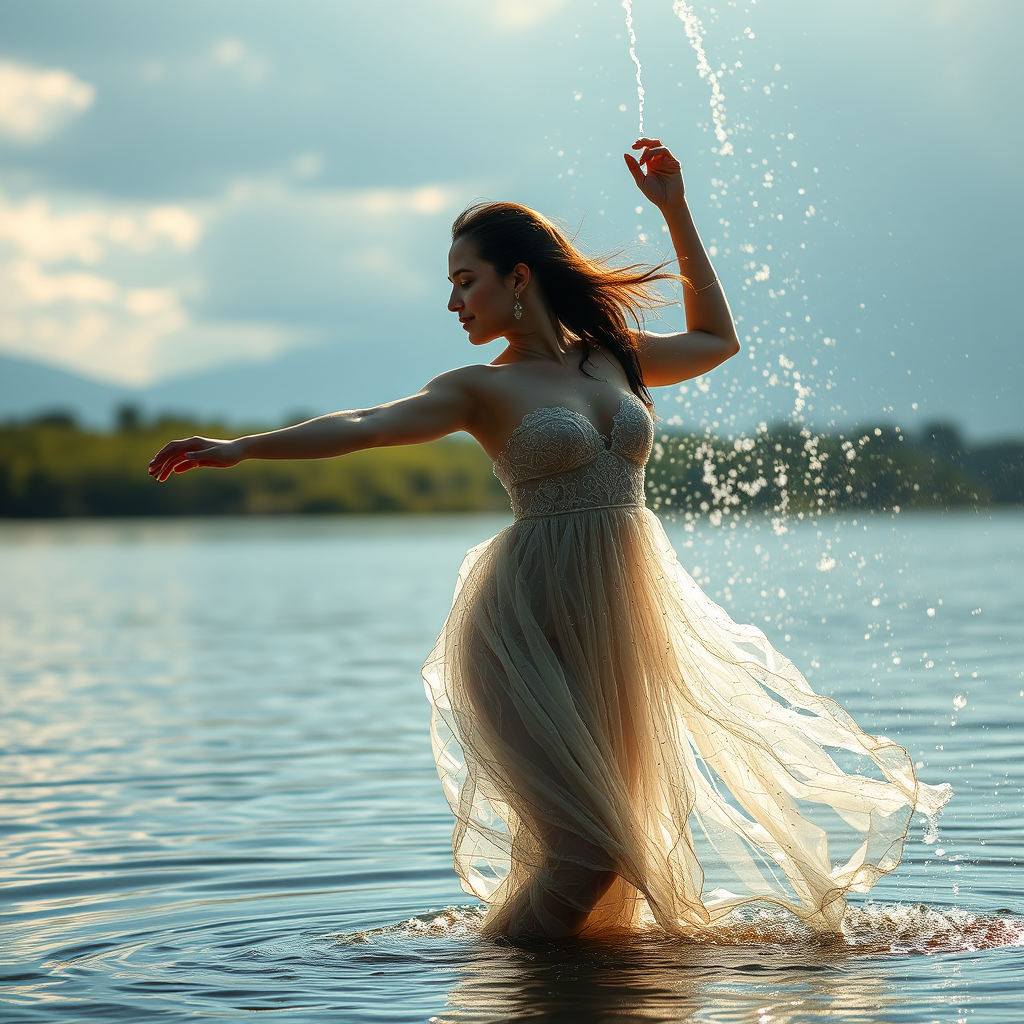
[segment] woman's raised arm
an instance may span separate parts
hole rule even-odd
[[[683,283],[684,308],[687,326],[687,332],[663,335],[643,333],[638,338],[640,359],[645,383],[653,387],[671,385],[709,371],[740,350],[733,318],[723,290],[688,209],[680,163],[659,140],[644,138],[632,146],[643,151],[639,160],[626,153],[625,160],[636,183],[647,199],[659,208],[665,218],[675,250]]]
[[[281,429],[229,440],[194,437],[172,441],[159,451],[149,465],[149,475],[164,482],[173,474],[200,467],[228,468],[248,459],[280,460],[329,458],[368,448],[421,443],[434,440],[460,430],[471,430],[477,403],[466,367],[437,376],[415,395],[368,409],[336,412]]]

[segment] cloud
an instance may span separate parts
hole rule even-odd
[[[325,166],[325,161],[319,153],[312,151],[306,151],[296,155],[290,165],[290,171],[297,178],[301,180],[310,180],[320,176]]]
[[[35,360],[76,370],[88,376],[124,384],[146,384],[167,367],[164,352],[173,345],[173,337],[187,328],[190,319],[184,298],[189,274],[187,257],[200,241],[204,227],[200,215],[177,205],[145,206],[65,196],[58,197],[60,211],[50,197],[37,195],[15,201],[0,191],[0,349]]]
[[[500,0],[488,6],[492,19],[501,29],[528,29],[556,15],[565,4],[565,0]]]
[[[225,364],[270,358],[300,340],[299,333],[282,325],[239,322],[213,323],[195,322],[186,307],[181,290],[175,287],[126,287],[111,278],[85,272],[49,273],[27,259],[0,266],[0,349],[36,361],[73,370],[91,378],[129,386],[144,386],[164,378]]]
[[[148,252],[163,242],[169,242],[177,249],[187,251],[196,245],[202,234],[202,221],[192,212],[180,206],[160,206],[135,211],[116,206],[55,212],[46,196],[35,196],[20,203],[12,202],[0,191],[0,250],[5,247],[44,263],[71,261],[92,265],[102,261],[112,247],[126,247],[137,253]]]
[[[279,179],[238,182],[219,197],[196,205],[146,205],[70,195],[38,195],[14,199],[0,192],[0,350],[114,383],[138,386],[224,364],[266,359],[294,346],[336,336],[343,324],[372,317],[377,324],[401,306],[417,301],[443,279],[448,214],[459,205],[459,192],[441,185],[423,185],[409,188],[325,189],[296,188]]]
[[[213,46],[212,58],[215,65],[232,71],[247,83],[254,84],[262,81],[268,74],[268,62],[254,51],[242,41],[236,38],[225,38]]]
[[[323,189],[295,188],[282,181],[261,179],[235,183],[209,213],[202,257],[204,278],[210,285],[203,299],[204,313],[231,318],[253,316],[297,323],[319,322],[325,330],[336,332],[340,321],[351,323],[367,309],[384,310],[419,302],[444,285],[450,217],[465,201],[467,192],[438,183],[405,188]]]
[[[58,69],[43,70],[12,62],[0,61],[0,136],[21,144],[36,144],[54,135],[67,121],[89,109],[95,101],[95,87],[82,81],[66,70]]]
[[[90,376],[125,384],[146,384],[152,379],[164,340],[183,329],[189,320],[178,291],[174,287],[129,288],[108,277],[80,271],[51,274],[29,259],[21,259],[0,266],[0,348],[25,357],[70,368]]]

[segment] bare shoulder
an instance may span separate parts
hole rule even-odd
[[[477,363],[446,370],[431,379],[421,390],[459,392],[470,396],[480,388],[484,380],[484,375],[480,372],[485,368]]]
[[[473,399],[486,405],[501,401],[503,396],[520,386],[524,375],[522,364],[514,363],[490,363],[486,364],[470,364],[447,371],[432,380],[428,386],[458,390]]]
[[[469,422],[477,418],[481,405],[487,404],[488,378],[484,366],[473,364],[444,371],[427,382],[413,398],[428,400],[433,403],[441,402],[453,409],[458,408],[463,419]]]
[[[453,412],[458,409],[459,428],[468,431],[488,450],[492,447],[495,428],[504,418],[504,410],[508,403],[508,396],[514,389],[515,370],[509,365],[469,364],[443,372],[429,381],[421,390],[420,395],[434,405],[442,405]]]
[[[492,458],[500,451],[508,435],[519,423],[525,410],[536,406],[535,395],[539,384],[536,366],[529,363],[510,361],[464,366],[435,378],[439,385],[443,379],[445,387],[458,390],[464,396],[470,411],[467,428]]]

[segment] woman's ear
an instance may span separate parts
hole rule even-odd
[[[531,272],[529,267],[525,264],[519,263],[513,269],[510,276],[514,290],[517,294],[521,294],[529,284],[531,279]]]

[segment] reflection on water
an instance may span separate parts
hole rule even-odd
[[[768,911],[747,918],[713,943],[646,938],[523,950],[485,940],[450,867],[450,819],[434,772],[417,669],[445,615],[463,551],[504,525],[500,517],[292,521],[10,524],[0,528],[0,725],[4,874],[3,1021],[213,1017],[276,1009],[290,1021],[694,1020],[699,1021],[1015,1021],[1022,959],[1020,903],[1024,718],[1024,517],[965,515],[801,524],[783,538],[756,526],[692,535],[670,526],[682,559],[738,617],[752,620],[866,727],[906,744],[929,782],[950,781],[956,791],[934,843],[916,823],[903,863],[848,920],[846,942],[820,944]]]
[[[459,983],[450,991],[447,1009],[433,1020],[454,1022],[525,1020],[587,1024],[594,1021],[770,1021],[781,1024],[828,1019],[871,1022],[894,1021],[889,1011],[904,1002],[881,972],[869,969],[852,971],[826,950],[797,950],[782,952],[771,947],[705,948],[636,939],[627,945],[603,946],[587,944],[560,951],[521,951],[511,956],[502,951],[462,969]]]
[[[816,938],[788,913],[749,909],[711,934],[694,940],[635,935],[624,941],[577,941],[552,947],[519,948],[474,937],[483,917],[476,909],[450,908],[384,928],[336,937],[340,947],[350,947],[352,960],[368,965],[408,956],[411,949],[440,968],[458,962],[458,983],[449,991],[445,1012],[431,1019],[452,1022],[519,1020],[579,1021],[680,1020],[797,1022],[828,1019],[877,1022],[909,1019],[903,1011],[915,1012],[921,995],[905,988],[910,976],[926,984],[934,975],[932,960],[907,960],[907,955],[974,952],[1002,947],[1014,958],[1024,942],[1024,917],[1017,915],[974,915],[961,910],[899,905],[871,905],[853,911],[846,938]],[[900,957],[897,975],[891,961],[877,961],[878,956]],[[933,1008],[944,1001],[930,996]]]

